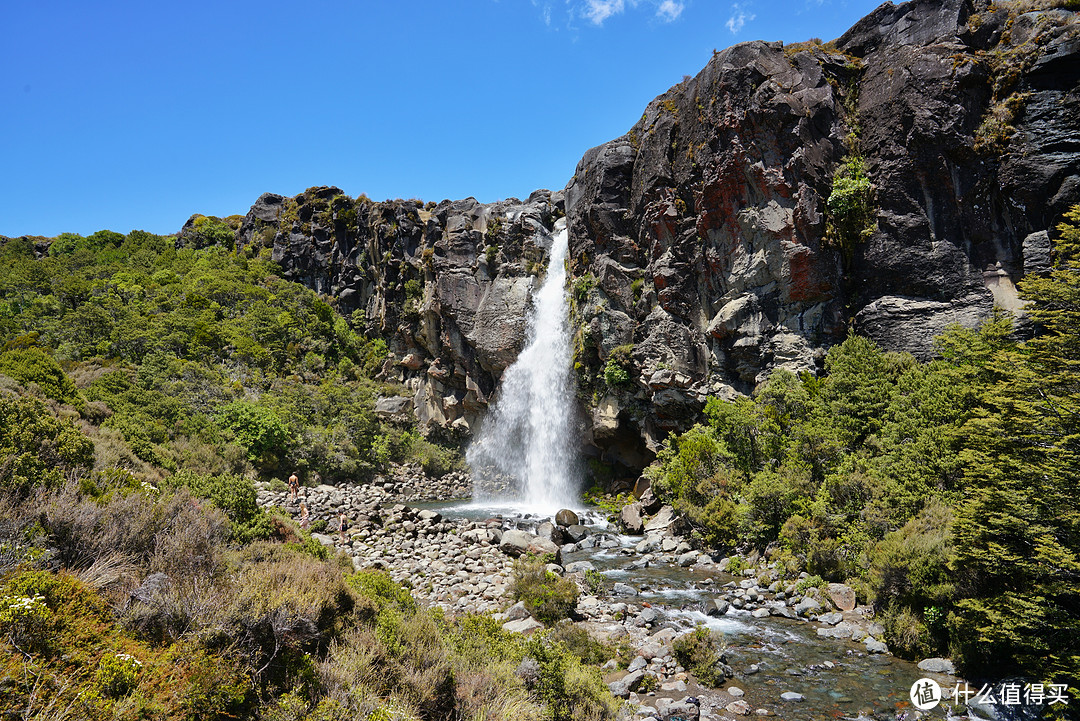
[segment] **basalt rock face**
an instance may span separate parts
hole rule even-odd
[[[915,0],[881,6],[832,44],[747,42],[715,54],[703,70],[654,100],[626,135],[586,152],[566,190],[497,203],[351,200],[335,188],[314,188],[292,199],[266,194],[254,205],[237,233],[240,248],[268,248],[286,276],[336,298],[340,307],[387,341],[390,354],[382,375],[406,384],[423,425],[468,433],[482,416],[504,371],[524,345],[531,295],[543,273],[556,219],[567,216],[575,357],[582,416],[590,420],[587,446],[615,477],[630,476],[650,461],[664,436],[698,421],[707,396],[748,393],[775,368],[817,372],[828,348],[855,330],[889,349],[930,358],[933,338],[952,322],[973,326],[998,306],[1019,310],[1015,284],[1025,273],[1046,271],[1052,259],[1053,229],[1069,206],[1080,201],[1080,36],[1078,14],[1062,8],[1023,13],[979,0]],[[829,201],[837,174],[856,157],[873,187],[866,203],[868,221],[855,242],[837,235]]]
[[[716,54],[702,71],[654,100],[627,135],[586,152],[566,190],[582,397],[593,418],[593,447],[611,464],[637,467],[667,432],[684,429],[698,418],[706,396],[748,392],[775,368],[816,371],[827,349],[852,330],[869,336],[886,349],[932,357],[932,339],[953,322],[971,326],[988,316],[995,305],[1020,310],[1015,284],[1025,272],[1046,270],[1051,246],[1045,233],[1080,196],[1080,24],[1076,13],[1061,9],[1017,14],[972,0],[917,0],[899,5],[884,4],[832,44],[743,43]],[[827,201],[839,166],[858,155],[873,186],[869,224],[859,241],[845,245],[830,238]],[[605,372],[621,347],[629,380]]]
[[[563,214],[562,194],[538,190],[524,203],[513,199],[485,205],[473,199],[424,204],[418,201],[373,202],[364,197],[353,200],[334,187],[320,187],[291,198],[268,193],[260,197],[244,219],[238,233],[238,247],[251,253],[266,247],[285,277],[335,298],[339,308],[368,333],[387,339],[389,354],[380,377],[404,384],[413,395],[413,409],[424,430],[467,436],[481,418],[505,368],[512,363],[525,342],[526,320],[537,275],[544,273],[555,220]]]

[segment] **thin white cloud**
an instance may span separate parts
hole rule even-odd
[[[656,16],[665,22],[671,22],[677,19],[681,14],[685,8],[685,4],[676,0],[662,0],[657,9]]]
[[[542,18],[546,26],[550,27],[551,25],[552,13],[551,4],[548,2],[541,3],[536,0],[532,0],[533,6],[540,9]]]
[[[625,7],[624,0],[587,0],[584,15],[595,25],[602,26],[605,20],[614,15],[622,13]]]
[[[751,13],[747,13],[744,6],[737,4],[732,4],[732,14],[727,21],[726,26],[732,34],[738,34],[747,23],[753,21],[757,15]]]

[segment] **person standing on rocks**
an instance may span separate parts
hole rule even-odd
[[[302,530],[307,530],[309,526],[309,510],[305,502],[301,502],[300,506],[301,512],[299,526]]]
[[[346,517],[344,511],[339,511],[338,522],[339,537],[342,544],[344,544],[346,540],[345,533],[349,525]]]
[[[295,471],[294,471],[288,480],[288,484],[290,496],[290,502],[294,502],[297,500],[297,496],[299,489],[299,479]]]

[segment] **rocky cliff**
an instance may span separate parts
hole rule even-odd
[[[629,475],[648,462],[663,436],[695,421],[708,394],[748,392],[775,367],[816,372],[827,348],[854,330],[886,347],[928,358],[933,337],[951,323],[975,324],[995,306],[1019,310],[1015,284],[1024,273],[1044,271],[1052,254],[1052,229],[1068,206],[1080,200],[1080,22],[1069,1],[991,3],[987,0],[915,0],[898,5],[885,3],[833,43],[744,43],[715,54],[704,70],[654,100],[626,135],[586,152],[564,192],[537,191],[528,200],[481,204],[472,199],[438,203],[352,199],[335,188],[316,188],[294,198],[264,194],[246,215],[237,234],[240,248],[269,248],[286,276],[332,296],[363,325],[387,338],[391,355],[382,372],[410,388],[417,417],[427,426],[468,434],[482,416],[501,375],[523,345],[531,293],[543,272],[555,219],[568,216],[575,356],[588,447],[607,474]]]

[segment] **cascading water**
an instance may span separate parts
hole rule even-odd
[[[499,499],[522,505],[528,511],[547,514],[577,503],[573,479],[572,408],[573,396],[565,262],[569,240],[564,218],[556,222],[545,279],[533,299],[533,312],[528,322],[527,344],[514,363],[504,372],[499,397],[488,413],[477,438],[467,451],[467,459],[474,472],[474,496],[485,495],[485,480],[493,476],[508,477],[517,487],[512,497]]]

